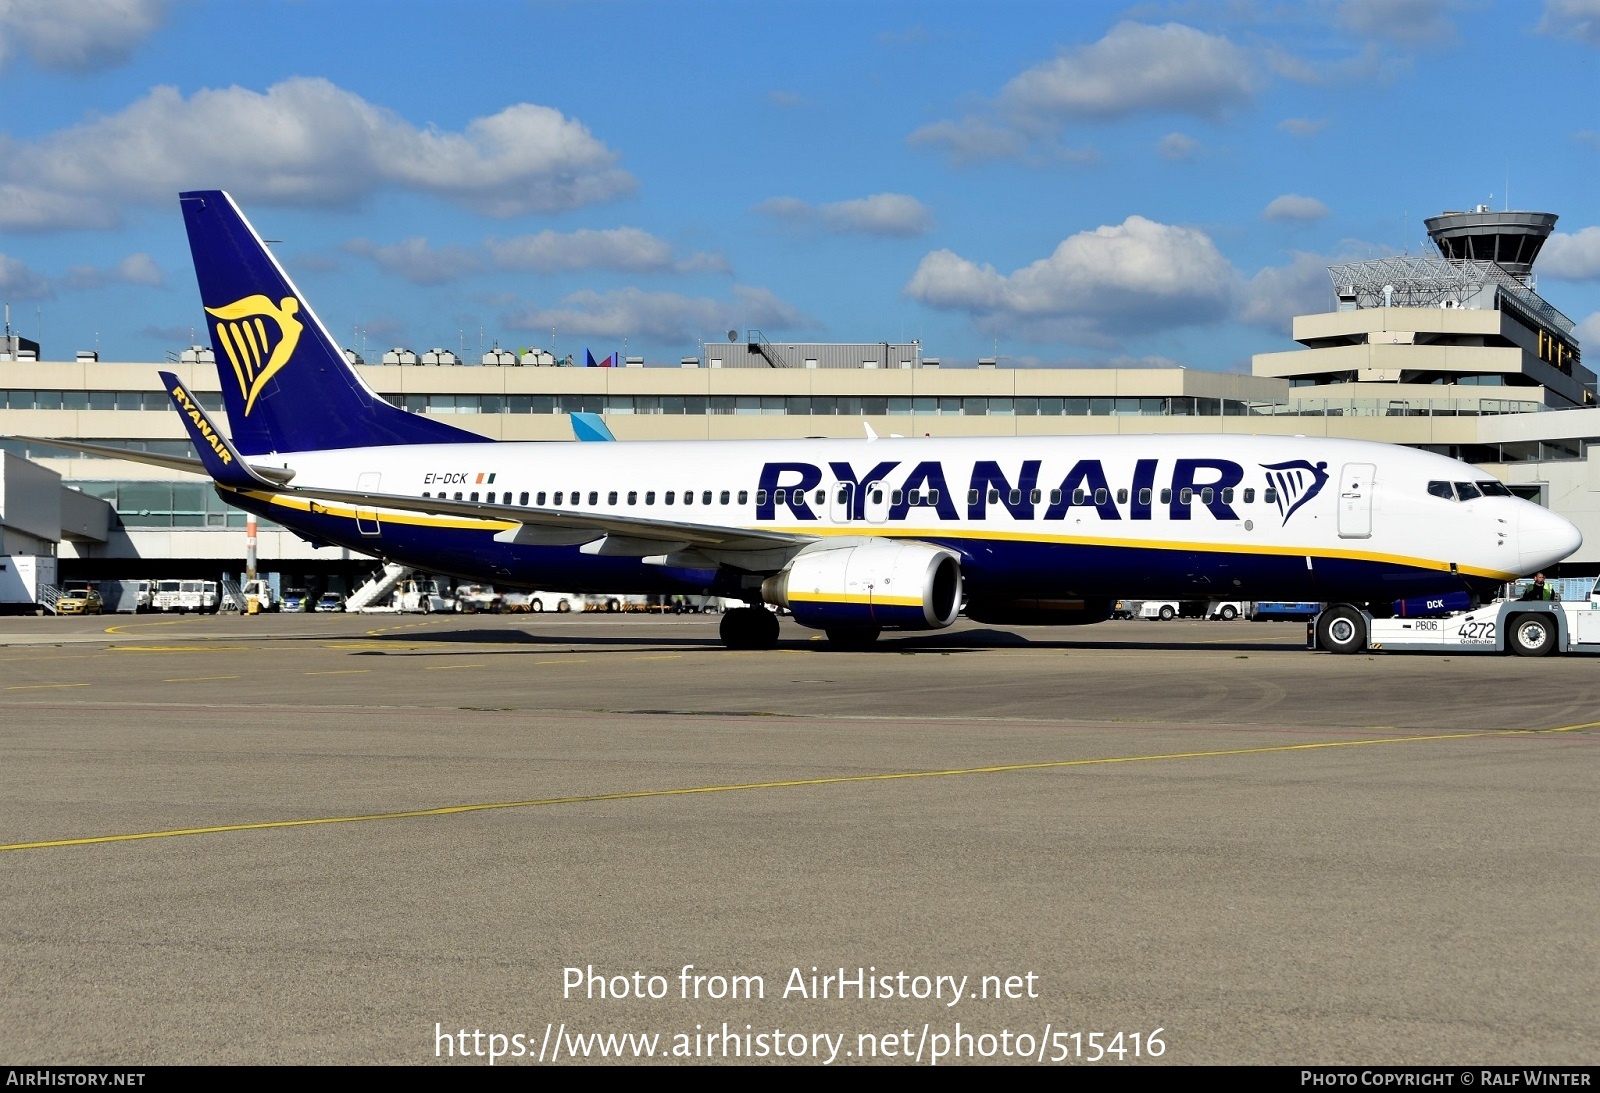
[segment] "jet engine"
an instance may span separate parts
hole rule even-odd
[[[827,629],[855,627],[906,630],[940,629],[951,625],[960,613],[962,584],[959,559],[953,552],[923,543],[874,538],[820,543],[796,556],[784,570],[762,583],[764,601],[787,608],[798,622],[809,627]]]

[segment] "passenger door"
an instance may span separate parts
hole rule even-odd
[[[1341,470],[1338,517],[1338,533],[1341,538],[1370,538],[1372,531],[1372,497],[1375,474],[1375,464],[1345,464]]]

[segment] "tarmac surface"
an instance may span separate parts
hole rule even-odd
[[[1591,1064],[1600,1059],[1600,806],[1600,665],[1590,658],[1308,653],[1302,624],[1122,622],[1071,630],[975,627],[886,639],[872,652],[834,652],[788,620],[774,652],[724,651],[712,616],[283,616],[0,619],[0,1061],[19,1064],[324,1063],[520,1063],[655,1054],[639,1061],[936,1061],[1112,1062],[1346,1064]]]

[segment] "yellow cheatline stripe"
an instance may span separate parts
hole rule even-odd
[[[791,600],[805,602],[837,603],[921,608],[922,600],[918,597],[903,597],[879,595],[868,593],[840,593],[798,592],[790,589],[787,597]]]
[[[1345,747],[1560,733],[1600,727],[1600,721],[1549,729],[1488,730],[1450,734],[1374,738],[1206,751],[1037,762],[976,767],[841,776],[651,790],[628,791],[505,802],[490,802],[383,813],[246,823],[0,845],[0,852],[124,842],[181,836],[445,816],[475,812],[752,791],[1058,769],[1168,760],[1211,758],[1321,750]]]
[[[954,527],[887,528],[880,524],[837,527],[805,526],[759,528],[811,538],[872,536],[905,539],[972,539],[1195,552],[1372,561],[1442,572],[1450,571],[1450,561],[1344,548],[1262,544],[1152,540]],[[506,530],[519,525],[508,520],[437,517],[383,510],[381,520],[397,524],[465,529]],[[299,498],[258,490],[231,490],[273,505],[337,517],[355,520],[357,511],[354,507]],[[1458,572],[1503,581],[1518,579],[1514,572],[1458,565]]]

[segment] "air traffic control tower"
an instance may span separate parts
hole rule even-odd
[[[1549,410],[1596,406],[1596,373],[1582,365],[1573,322],[1537,294],[1532,266],[1558,218],[1550,213],[1493,210],[1481,205],[1471,211],[1446,212],[1425,221],[1438,255],[1394,257],[1329,266],[1337,308],[1332,312],[1294,317],[1292,334],[1304,349],[1254,356],[1254,375],[1289,379],[1294,402],[1322,400],[1366,408],[1381,416],[1442,415],[1474,416],[1521,410],[1531,402]],[[1494,409],[1501,395],[1506,409]]]

